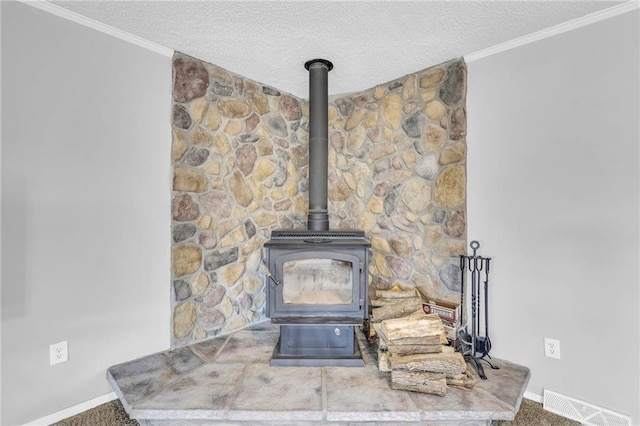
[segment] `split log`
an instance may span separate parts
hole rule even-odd
[[[444,328],[441,320],[439,316],[435,314],[430,314],[417,319],[411,318],[401,318],[387,319],[382,322],[382,330],[388,341],[392,342],[398,339],[412,337],[439,336],[444,333]]]
[[[395,299],[408,298],[412,298],[417,296],[416,289],[410,290],[376,290],[376,297],[383,299]]]
[[[442,396],[446,395],[447,387],[446,375],[443,373],[436,373],[415,371],[397,370],[392,370],[391,375],[391,385],[392,389],[418,392]]]
[[[380,322],[387,319],[402,317],[419,309],[422,309],[422,301],[417,297],[409,298],[397,299],[380,307],[372,308],[371,321],[376,322]]]
[[[451,375],[447,375],[446,379],[447,385],[466,388],[470,389],[474,388],[477,383],[476,377],[467,369],[464,374]]]
[[[393,356],[402,356],[415,354],[419,354],[442,353],[442,346],[438,340],[436,344],[414,345],[404,345],[388,344],[387,347],[388,352]]]
[[[378,368],[380,372],[391,372],[390,356],[388,352],[384,350],[380,349],[378,349]]]
[[[453,353],[425,354],[418,354],[403,356],[394,356],[390,357],[392,370],[398,370],[419,371],[445,373],[451,375],[462,374],[466,372],[467,368],[464,358],[458,351]]]
[[[455,352],[455,348],[451,346],[442,345],[442,352],[445,353],[451,354]]]

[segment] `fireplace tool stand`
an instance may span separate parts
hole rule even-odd
[[[476,371],[482,380],[487,380],[481,361],[485,361],[492,369],[500,369],[490,362],[491,357],[489,353],[491,349],[491,342],[489,336],[488,303],[488,294],[490,258],[478,256],[477,251],[480,246],[479,242],[474,240],[469,244],[474,253],[470,256],[460,255],[461,285],[461,299],[463,320],[462,324],[466,325],[458,331],[458,350],[463,354],[465,359]],[[469,334],[467,322],[464,318],[466,314],[465,303],[465,275],[468,270],[471,276],[470,288],[471,296],[471,333]],[[481,335],[481,321],[484,326],[484,335]],[[483,271],[485,279],[483,284],[480,280]],[[482,296],[485,300],[481,303]]]

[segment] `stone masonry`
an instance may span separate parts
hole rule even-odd
[[[303,100],[176,52],[173,62],[173,98],[172,301],[172,347],[183,346],[263,320],[265,300],[264,278],[260,271],[262,248],[274,228],[306,229],[308,202],[308,104]],[[372,290],[400,286],[420,289],[426,296],[453,301],[459,298],[458,255],[466,252],[466,66],[462,60],[455,60],[358,93],[329,98],[329,211],[331,228],[358,228],[364,230],[371,242],[370,286]],[[301,68],[301,78],[308,77]]]

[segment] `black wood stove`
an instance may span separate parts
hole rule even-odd
[[[327,76],[333,65],[328,61],[319,58],[306,62],[305,67],[310,72],[309,189],[308,229],[298,230],[274,230],[269,241],[265,245],[267,266],[270,274],[267,280],[267,313],[272,323],[280,325],[280,338],[273,354],[271,365],[278,366],[364,366],[355,336],[355,327],[362,325],[368,314],[367,296],[368,278],[368,252],[370,246],[362,230],[330,230],[327,206],[328,142],[328,109]]]

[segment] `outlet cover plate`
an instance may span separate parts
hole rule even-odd
[[[544,338],[545,357],[553,358],[556,359],[560,359],[560,341],[556,339]]]
[[[54,344],[50,345],[50,364],[51,366],[62,363],[68,361],[68,342],[64,341]]]

